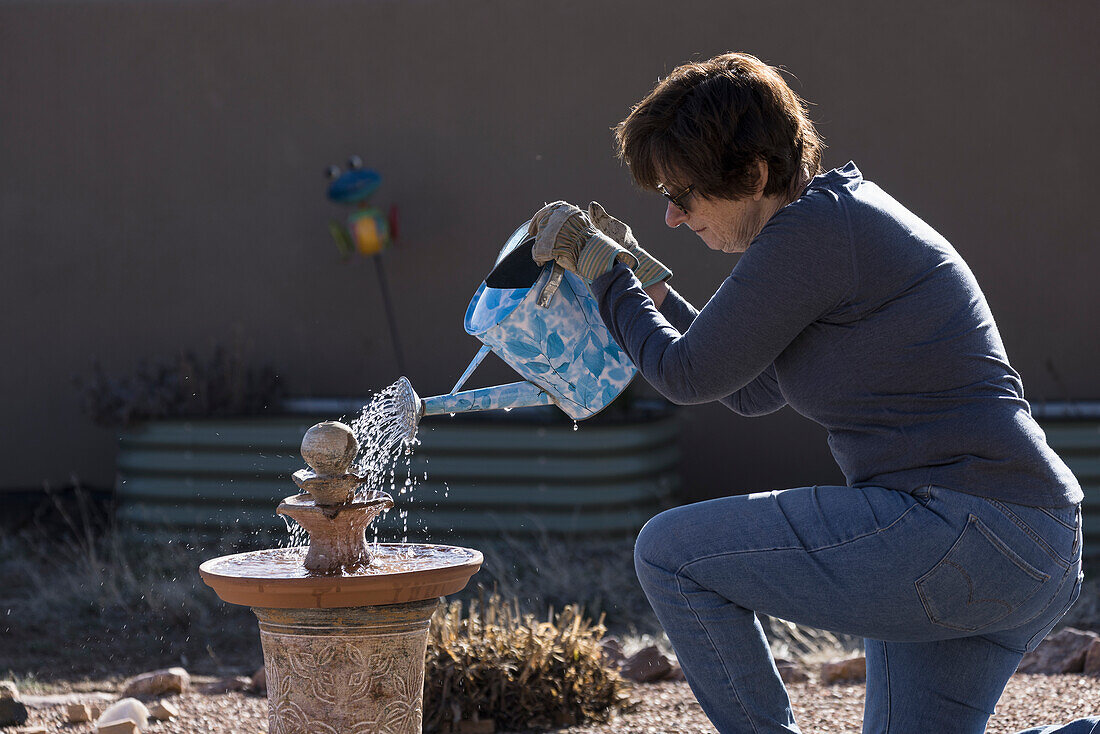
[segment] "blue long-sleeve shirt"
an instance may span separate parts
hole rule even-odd
[[[827,428],[830,447],[850,486],[880,486],[909,492],[931,485],[1026,505],[1060,507],[1082,501],[1079,482],[1048,445],[1024,398],[1020,376],[1010,365],[988,304],[968,266],[944,238],[849,165],[814,178],[801,197],[772,216],[707,305],[699,312],[672,290],[658,312],[630,270],[620,264],[592,284],[604,321],[647,380],[673,403],[688,404],[718,400],[741,415],[763,415],[786,405]]]

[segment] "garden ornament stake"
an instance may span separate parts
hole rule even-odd
[[[380,184],[381,176],[376,170],[363,168],[362,160],[357,156],[351,156],[346,172],[334,165],[326,168],[326,175],[330,182],[326,196],[334,203],[355,207],[348,217],[346,226],[331,220],[329,228],[339,250],[347,258],[356,252],[369,257],[374,261],[397,365],[400,372],[406,371],[387,280],[381,254],[397,237],[397,206],[392,204],[387,215],[369,204],[369,200]]]
[[[531,258],[533,238],[527,233],[527,221],[514,232],[499,253],[494,268],[478,288],[467,309],[464,321],[465,330],[484,344],[448,394],[420,399],[406,378],[399,379],[410,438],[422,416],[554,404],[574,420],[585,420],[605,408],[628,386],[637,370],[625,352],[615,343],[600,316],[595,299],[582,279],[554,264],[539,266]],[[510,384],[458,392],[489,352],[493,351],[525,379]]]

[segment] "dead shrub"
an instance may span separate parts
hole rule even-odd
[[[427,655],[423,710],[425,731],[448,731],[455,721],[492,719],[503,730],[545,729],[593,721],[606,721],[626,700],[625,685],[617,673],[605,664],[599,642],[606,631],[601,620],[594,625],[577,605],[568,605],[556,614],[551,609],[545,621],[520,612],[518,601],[505,602],[498,594],[470,602],[466,609],[461,601],[452,602],[437,613],[431,625]]]

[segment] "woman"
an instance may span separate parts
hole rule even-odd
[[[546,206],[531,220],[536,261],[557,261],[590,283],[608,327],[650,383],[676,404],[719,401],[743,416],[767,414],[787,404],[827,428],[832,452],[846,477],[846,486],[818,486],[718,499],[677,508],[654,517],[639,534],[634,555],[639,579],[705,712],[720,732],[799,732],[756,613],[864,637],[868,664],[864,732],[939,734],[981,732],[1023,654],[1034,648],[1078,597],[1081,581],[1081,488],[1032,420],[1018,374],[1010,366],[988,306],[970,270],[948,242],[863,176],[854,164],[820,174],[820,142],[801,100],[773,68],[743,53],[679,67],[638,104],[616,130],[619,152],[637,184],[665,195],[668,226],[688,225],[710,249],[743,254],[711,300],[698,312],[666,284],[671,272],[638,246],[628,228],[593,203],[587,213],[562,201]],[[1100,717],[1042,732],[1100,732]]]

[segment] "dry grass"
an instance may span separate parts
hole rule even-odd
[[[499,727],[512,730],[540,729],[596,721],[606,721],[625,699],[623,680],[604,663],[600,642],[606,630],[600,623],[593,624],[576,604],[568,606],[556,614],[551,611],[544,621],[521,612],[517,602],[507,603],[496,595],[466,605],[454,601],[434,617],[429,637],[425,679],[424,720],[425,731],[437,731],[455,721],[493,719]]]
[[[234,533],[219,539],[175,533],[149,534],[109,527],[103,532],[76,507],[63,508],[64,523],[25,529],[17,534],[0,534],[0,577],[5,580],[0,596],[0,676],[34,681],[47,687],[51,680],[111,679],[153,666],[182,664],[199,672],[218,674],[257,665],[261,657],[254,619],[247,608],[225,605],[201,581],[196,569],[202,560],[238,547],[259,547],[266,539]]]
[[[518,599],[523,611],[541,615],[549,608],[562,608],[571,604],[578,604],[594,617],[602,616],[609,631],[615,635],[630,636],[660,632],[660,627],[636,578],[633,563],[633,540],[629,538],[613,539],[591,539],[561,538],[542,535],[531,538],[505,536],[495,539],[478,539],[471,544],[486,556],[482,569],[474,579],[475,585],[491,590],[505,598]],[[474,598],[480,591],[466,597]]]

